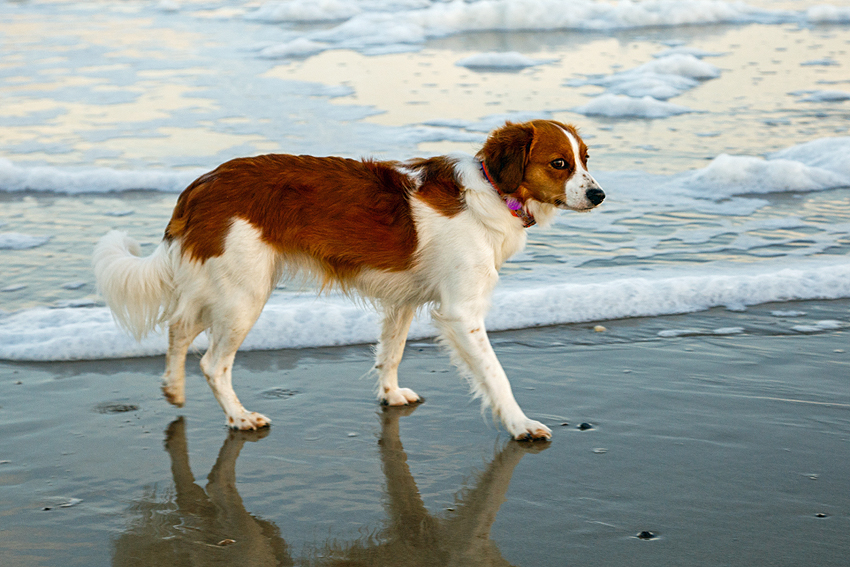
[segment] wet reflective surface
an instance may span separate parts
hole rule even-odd
[[[427,398],[415,409],[384,411],[373,400],[370,381],[358,380],[371,366],[371,350],[366,346],[246,353],[237,358],[234,376],[244,404],[273,418],[272,428],[256,433],[232,433],[224,428],[220,410],[190,356],[186,406],[178,410],[162,400],[158,382],[161,358],[67,363],[0,363],[0,552],[9,565],[222,565],[249,558],[255,565],[479,565],[562,566],[566,560],[587,565],[680,565],[682,557],[703,557],[702,566],[728,563],[845,565],[850,523],[846,463],[850,453],[850,403],[845,382],[850,363],[846,329],[814,324],[850,312],[847,301],[765,305],[742,312],[715,310],[702,314],[606,322],[604,331],[581,325],[492,334],[493,342],[525,410],[555,430],[551,444],[517,444],[486,423],[444,354],[426,341],[408,345],[400,380]]]
[[[253,515],[246,508],[237,488],[236,461],[245,442],[257,442],[268,435],[269,430],[254,432],[229,432],[204,483],[195,478],[191,468],[184,418],[178,418],[166,429],[164,445],[170,459],[174,491],[149,496],[134,503],[128,511],[130,528],[114,541],[113,565],[201,565],[249,563],[256,565],[294,565],[293,552],[275,523]],[[306,558],[310,564],[325,565],[351,564],[384,565],[508,565],[490,536],[490,530],[507,491],[513,471],[524,454],[544,450],[548,444],[522,444],[505,441],[485,468],[464,486],[456,502],[438,515],[432,515],[425,506],[407,462],[408,458],[399,435],[399,418],[413,412],[415,408],[383,409],[380,416],[379,458],[385,483],[384,504],[386,519],[369,536],[353,541],[339,541],[335,538],[308,550]]]

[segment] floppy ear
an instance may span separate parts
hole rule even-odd
[[[515,192],[523,180],[526,163],[534,141],[535,129],[531,124],[516,124],[507,122],[505,126],[492,132],[485,143],[480,153],[487,169],[500,191],[507,194]]]

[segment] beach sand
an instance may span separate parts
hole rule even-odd
[[[408,344],[400,379],[427,399],[420,407],[383,410],[374,400],[372,378],[360,379],[372,365],[370,346],[239,353],[234,371],[236,389],[246,406],[273,418],[271,429],[250,433],[230,432],[197,367],[198,354],[189,358],[186,407],[171,407],[158,392],[162,358],[59,363],[0,363],[0,561],[4,566],[79,565],[520,565],[524,566],[701,565],[846,565],[850,550],[850,350],[847,331],[817,321],[850,321],[850,300],[752,306],[745,311],[713,310],[696,314],[609,321],[597,332],[590,323],[493,334],[491,338],[525,411],[554,429],[551,443],[516,443],[484,418],[445,353],[428,340]]]

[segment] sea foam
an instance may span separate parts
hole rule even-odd
[[[569,81],[568,85],[573,86],[592,85],[604,87],[609,93],[625,95],[638,98],[648,96],[661,100],[665,100],[679,95],[697,86],[699,82],[720,77],[720,70],[715,66],[705,62],[690,53],[673,53],[653,60],[632,69],[611,74]]]
[[[799,269],[780,269],[758,273],[727,271],[721,274],[698,273],[661,277],[623,277],[585,283],[550,283],[531,287],[506,284],[496,290],[491,311],[487,319],[488,329],[495,331],[538,326],[701,311],[716,306],[739,307],[769,302],[850,297],[850,263],[844,260],[831,264]],[[106,307],[88,308],[35,308],[0,317],[0,359],[40,361],[118,358],[164,354],[166,342],[162,334],[150,336],[138,343],[118,329]],[[344,298],[306,294],[274,294],[242,346],[242,350],[263,350],[371,343],[377,339],[379,321],[374,312]],[[414,321],[410,334],[413,339],[431,337],[436,333],[426,312]],[[207,341],[201,336],[195,347],[204,350]]]
[[[819,90],[815,91],[808,91],[799,93],[807,95],[800,99],[801,102],[840,102],[850,100],[850,92],[838,90]]]
[[[203,173],[203,170],[182,171],[162,170],[121,170],[105,168],[64,168],[49,166],[24,167],[16,165],[8,159],[0,158],[0,191],[10,192],[23,191],[45,191],[68,194],[115,192],[144,189],[172,192],[182,191],[189,183]]]
[[[794,146],[770,154],[766,157],[719,155],[707,167],[674,176],[667,182],[668,186],[681,188],[699,197],[716,199],[738,195],[775,193],[780,192],[809,192],[850,186],[850,162],[847,158],[850,153],[850,137],[823,138]]]
[[[689,107],[659,100],[649,95],[637,98],[631,96],[606,93],[596,97],[586,104],[571,108],[573,112],[589,116],[602,116],[616,118],[630,117],[635,118],[663,118],[693,112]]]
[[[517,70],[539,65],[553,61],[550,59],[534,59],[523,55],[517,52],[485,52],[466,57],[457,61],[456,65],[473,69],[500,70]]]
[[[628,0],[612,3],[587,0],[572,0],[566,10],[564,0],[492,0],[435,2],[431,3],[414,0],[407,2],[342,2],[335,0],[306,1],[298,0],[291,2],[270,2],[245,16],[250,19],[275,23],[314,21],[341,22],[329,28],[290,34],[291,39],[277,47],[268,47],[265,54],[277,53],[283,58],[297,52],[290,43],[305,38],[326,49],[352,49],[367,53],[376,53],[407,49],[418,49],[426,40],[465,32],[563,30],[600,31],[669,26],[755,23],[768,24],[796,23],[802,25],[845,22],[850,20],[846,8],[829,6],[811,8],[807,11],[763,9],[740,2],[727,2],[712,0],[648,0],[640,2]]]
[[[0,250],[21,250],[38,247],[46,243],[50,240],[51,236],[42,236],[30,235],[12,232],[0,232]]]

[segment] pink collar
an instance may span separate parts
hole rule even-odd
[[[509,195],[502,192],[495,183],[487,170],[483,160],[479,165],[484,176],[506,205],[512,215],[518,218],[522,221],[524,228],[528,228],[536,224],[536,221],[531,213],[527,212],[520,201]]]

